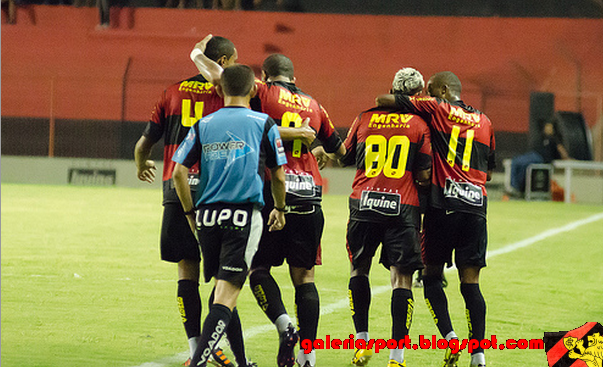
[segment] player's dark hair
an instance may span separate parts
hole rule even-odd
[[[461,95],[462,86],[459,78],[453,73],[449,71],[445,71],[434,74],[434,80],[440,85],[446,84],[456,95]]]
[[[294,76],[294,69],[292,61],[287,57],[281,54],[272,54],[265,59],[263,63],[262,69],[266,74],[267,78],[280,76],[284,76],[292,80]]]
[[[204,53],[210,60],[216,61],[223,56],[225,56],[230,59],[234,53],[235,49],[233,42],[223,37],[217,36],[213,36],[208,42]]]
[[[255,83],[255,77],[252,69],[246,65],[238,64],[226,68],[223,72],[220,81],[224,94],[228,96],[247,96]]]

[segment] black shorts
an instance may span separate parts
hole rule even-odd
[[[180,203],[165,203],[164,207],[161,231],[160,247],[161,259],[165,261],[177,263],[183,259],[200,261],[200,254],[199,245],[189,225]]]
[[[456,251],[454,262],[457,268],[468,267],[476,267],[481,268],[486,266],[487,230],[486,218],[475,214],[460,212],[448,212],[442,209],[428,208],[424,218],[424,229],[422,245],[423,262],[427,265],[442,265],[447,264],[448,267],[452,265],[452,250]]]
[[[284,260],[291,266],[310,270],[316,265],[321,265],[320,250],[320,243],[324,226],[324,218],[322,210],[320,206],[313,205],[305,208],[297,207],[298,212],[290,212],[286,214],[286,222],[285,226],[281,231],[269,232],[267,225],[264,229],[257,254],[254,258],[252,268],[279,266],[282,265]],[[265,224],[272,208],[266,208],[263,212]]]
[[[369,222],[350,219],[348,223],[346,237],[348,254],[353,267],[356,268],[359,263],[373,258],[378,247],[382,243],[380,262],[385,268],[389,270],[391,266],[395,266],[403,273],[410,273],[423,268],[417,228],[410,226],[392,225],[392,221],[380,222]]]
[[[244,283],[252,261],[257,249],[262,230],[262,218],[259,210],[254,209],[252,204],[239,205],[231,204],[212,204],[200,207],[197,213],[197,227],[202,249],[205,281],[209,282],[212,277],[232,283],[241,287]]]

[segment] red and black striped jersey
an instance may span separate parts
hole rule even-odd
[[[252,109],[265,113],[274,119],[279,126],[290,127],[300,127],[306,118],[310,118],[309,126],[315,130],[317,139],[321,142],[326,152],[333,153],[337,151],[342,143],[341,139],[329,117],[327,111],[314,99],[300,90],[295,84],[286,82],[273,82],[265,83],[256,79],[258,90],[257,98],[253,99],[251,105]],[[287,205],[320,204],[322,197],[322,178],[320,174],[316,158],[300,140],[283,141],[287,159],[287,164],[283,166],[286,176]]]
[[[155,105],[149,122],[143,134],[154,143],[164,138],[163,196],[163,203],[174,202],[178,203],[179,199],[177,195],[171,178],[175,164],[171,159],[175,152],[188,133],[191,127],[201,118],[216,111],[224,106],[223,100],[216,92],[212,84],[200,75],[198,75],[167,87]],[[189,170],[189,182],[193,191],[198,181],[198,164]]]
[[[350,197],[350,219],[375,222],[394,217],[400,225],[419,226],[419,198],[414,178],[414,173],[431,168],[431,149],[429,129],[424,120],[417,115],[401,113],[399,109],[385,108],[372,108],[361,113],[354,121],[344,142],[347,152],[340,160],[344,165],[355,165],[357,169],[352,186],[353,191]]]
[[[432,192],[430,198],[430,205],[447,210],[473,213],[485,216],[487,207],[487,192],[485,186],[487,179],[487,172],[495,167],[495,139],[491,121],[485,114],[472,107],[465,104],[461,101],[451,102],[432,97],[410,97],[396,94],[396,105],[403,110],[418,114],[423,117],[430,127],[431,133],[433,156]]]

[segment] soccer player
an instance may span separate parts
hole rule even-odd
[[[351,264],[349,287],[350,303],[357,339],[369,340],[368,324],[371,295],[369,276],[372,260],[378,247],[382,244],[380,262],[391,274],[392,295],[391,299],[392,339],[403,340],[409,331],[414,305],[412,290],[412,275],[414,271],[423,268],[419,239],[420,215],[418,186],[429,187],[431,170],[431,150],[429,129],[423,119],[415,115],[402,113],[395,108],[382,108],[378,107],[364,111],[355,119],[344,143],[348,153],[339,161],[343,165],[355,165],[357,169],[349,202],[350,215],[347,232],[347,248]],[[423,76],[413,68],[403,68],[396,73],[392,86],[392,94],[414,95],[421,92],[424,86]],[[391,349],[388,367],[405,367],[404,348]],[[367,364],[372,354],[371,349],[362,348],[355,351],[352,364],[360,366]]]
[[[485,114],[466,104],[461,100],[461,82],[454,73],[447,71],[434,74],[428,82],[427,89],[430,97],[412,97],[401,95],[385,95],[377,97],[377,104],[381,106],[396,106],[401,109],[422,116],[430,126],[433,152],[433,170],[430,203],[424,218],[423,261],[425,265],[423,282],[425,299],[440,332],[448,340],[458,338],[451,324],[446,297],[441,281],[445,264],[451,267],[453,250],[461,284],[460,289],[465,302],[470,338],[481,340],[485,337],[485,325],[486,305],[479,286],[479,270],[486,266],[487,229],[486,216],[487,202],[486,181],[491,180],[491,172],[495,165],[495,142],[492,123]],[[470,367],[485,367],[484,351],[480,348],[472,351]],[[445,354],[444,366],[456,366],[460,353],[452,354],[449,349]]]
[[[194,235],[189,229],[186,218],[180,204],[171,178],[174,166],[172,156],[192,126],[198,119],[223,107],[223,100],[216,92],[212,84],[199,74],[172,85],[165,90],[154,107],[149,123],[135,147],[135,158],[137,169],[137,176],[140,180],[152,183],[155,179],[156,167],[154,161],[149,160],[152,148],[162,137],[164,141],[163,191],[163,215],[160,244],[161,260],[178,264],[178,279],[177,301],[189,343],[191,358],[195,351],[201,331],[201,303],[199,291],[199,268],[200,258],[199,245]],[[208,58],[225,67],[234,64],[238,57],[236,48],[230,40],[222,37],[214,37],[207,45],[205,51]],[[231,347],[239,364],[246,360],[238,315],[236,311],[228,335],[231,342]],[[198,167],[191,167],[189,174],[192,190],[196,190],[198,179]],[[221,350],[216,350],[214,359],[225,366],[233,365],[224,355]]]
[[[216,277],[214,301],[204,322],[199,344],[190,364],[194,366],[205,366],[214,347],[227,329],[241,289],[245,281],[262,232],[263,225],[260,210],[264,205],[263,188],[264,168],[269,168],[272,177],[271,184],[274,206],[270,212],[268,222],[269,231],[281,230],[285,224],[285,174],[282,166],[286,161],[282,142],[274,121],[268,115],[249,110],[249,100],[257,92],[252,69],[245,65],[236,65],[224,69],[217,92],[224,95],[225,107],[201,120],[193,126],[173,157],[176,166],[173,173],[174,184],[190,226],[198,230],[204,262],[204,274],[206,283]],[[189,169],[198,164],[200,169],[198,190],[193,201],[188,180]]]
[[[315,363],[315,352],[306,354],[300,349],[296,359],[293,352],[298,339],[315,340],[319,318],[319,296],[314,281],[314,266],[320,263],[319,249],[324,223],[321,205],[322,195],[322,181],[317,161],[309,148],[315,137],[319,139],[323,148],[331,159],[337,159],[345,154],[345,148],[326,111],[317,101],[296,87],[293,64],[289,58],[280,54],[272,54],[265,59],[262,68],[262,81],[256,81],[258,88],[257,98],[252,101],[252,107],[273,117],[279,126],[287,157],[285,168],[287,184],[287,225],[283,231],[273,233],[264,231],[258,251],[254,258],[250,278],[250,285],[259,305],[277,329],[280,341],[277,362],[278,367],[295,365],[296,360],[301,367],[313,367]],[[278,285],[270,272],[272,266],[279,266],[287,259],[290,276],[295,289],[295,299],[299,336],[284,305]],[[191,55],[200,72],[212,79],[217,78],[221,68],[202,54],[203,44],[211,35],[196,45]],[[270,190],[270,185],[265,185],[266,190]]]

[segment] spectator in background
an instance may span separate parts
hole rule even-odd
[[[570,159],[568,152],[563,145],[560,138],[556,132],[553,122],[548,122],[543,125],[542,140],[542,145],[533,150],[521,155],[514,157],[511,164],[511,191],[506,194],[512,197],[523,197],[525,190],[527,167],[532,164],[550,163],[556,159]]]
[[[110,1],[112,0],[97,0],[97,6],[99,10],[99,24],[96,28],[100,30],[110,28]]]
[[[16,20],[16,5],[15,0],[2,0],[2,12],[6,12],[7,18],[7,23],[10,24],[15,24]]]

